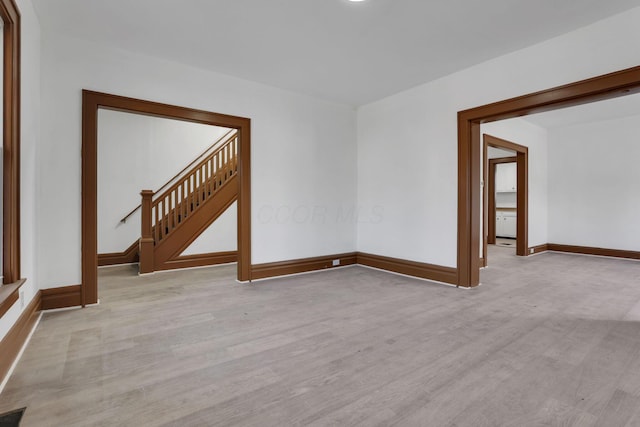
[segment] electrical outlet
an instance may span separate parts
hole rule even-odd
[[[336,259],[332,261],[332,266],[339,266],[340,264],[340,260],[338,259]]]
[[[535,250],[533,249],[535,248],[530,248],[530,254],[533,254]]]
[[[24,296],[24,291],[25,290],[21,289],[19,291],[19,296],[20,308],[23,309],[25,305]]]

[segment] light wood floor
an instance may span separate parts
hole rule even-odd
[[[550,253],[518,259],[509,248],[490,247],[489,268],[482,271],[482,286],[474,290],[462,290],[357,267],[242,285],[233,282],[234,266],[158,274],[140,278],[129,267],[100,270],[100,306],[85,309],[45,314],[17,368],[0,398],[0,412],[27,406],[22,426],[349,426],[353,425],[376,426],[640,426],[640,262]]]

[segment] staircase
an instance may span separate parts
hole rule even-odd
[[[180,263],[180,254],[192,243],[238,198],[238,135],[234,130],[220,139],[189,165],[157,191],[145,190],[141,191],[142,203],[124,218],[122,223],[135,211],[141,207],[141,238],[122,254],[117,254],[121,259],[125,256],[132,260],[139,260],[139,273],[149,273],[154,271],[171,269]]]
[[[238,191],[238,181],[237,177],[238,167],[238,137],[235,131],[212,152],[193,166],[170,187],[159,195],[147,190],[142,191],[141,237],[139,247],[139,263],[140,273],[147,273],[171,268],[171,263],[237,199]]]

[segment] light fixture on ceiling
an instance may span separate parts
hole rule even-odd
[[[348,1],[355,2],[362,2],[366,0],[350,0]]]

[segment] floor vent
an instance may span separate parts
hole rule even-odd
[[[0,427],[18,427],[25,411],[27,407],[16,410],[10,411],[0,415]]]

